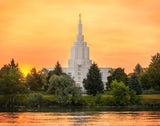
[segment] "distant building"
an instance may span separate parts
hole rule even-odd
[[[82,33],[81,14],[79,18],[78,31],[78,35],[76,37],[76,42],[73,43],[73,47],[71,47],[71,59],[68,60],[68,68],[62,68],[63,72],[67,73],[69,75],[74,78],[77,87],[81,88],[82,91],[84,91],[83,83],[83,79],[87,77],[86,76],[90,67],[92,63],[92,61],[89,57],[89,47],[87,47],[87,42],[84,42],[84,35]],[[109,75],[109,70],[112,68],[99,68],[101,73],[102,80],[104,83],[104,89],[106,89],[106,85],[105,83],[107,82],[107,78]],[[50,72],[50,70],[54,70],[54,68],[47,68]]]

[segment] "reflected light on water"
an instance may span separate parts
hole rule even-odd
[[[19,114],[18,117],[19,120],[22,120],[24,116],[23,114]]]
[[[159,123],[160,117],[160,112],[152,111],[137,111],[131,112],[133,111],[119,112],[99,112],[95,111],[97,112],[65,112],[67,113],[61,112],[27,112],[19,113],[17,112],[13,113],[1,112],[0,115],[0,126],[44,126],[69,125],[73,126],[71,125],[102,125],[100,126],[113,125],[117,126],[121,125],[123,126],[130,125],[145,126],[147,125],[152,126],[156,125],[154,126],[160,125],[160,121]]]

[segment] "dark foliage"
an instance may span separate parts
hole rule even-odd
[[[117,82],[123,81],[122,82],[126,85],[128,85],[128,77],[126,73],[125,74],[124,69],[120,68],[115,69],[113,72],[112,72],[110,76],[107,77],[108,82],[106,84],[108,91],[110,88],[110,84],[111,84],[113,80],[117,80]]]
[[[129,86],[130,90],[134,90],[138,96],[139,95],[142,94],[142,89],[140,81],[136,73],[133,73],[131,76],[130,80],[129,78]]]
[[[87,78],[83,80],[83,82],[84,86],[87,91],[87,94],[93,95],[94,96],[98,93],[103,93],[104,89],[103,83],[101,79],[100,69],[99,71],[97,64],[93,63],[91,66],[87,75]]]

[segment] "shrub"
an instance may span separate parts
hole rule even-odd
[[[139,96],[137,96],[135,91],[133,90],[132,89],[129,93],[130,97],[130,104],[133,105],[138,104],[142,104],[142,98]]]
[[[29,106],[36,107],[40,106],[42,102],[43,98],[42,94],[38,93],[31,93],[31,95],[30,93],[28,97],[29,105]]]
[[[113,96],[114,102],[115,100],[115,105],[123,105],[121,106],[125,105],[128,105],[129,103],[129,87],[124,84],[123,82],[119,82],[119,84],[115,79],[113,82],[112,80],[111,86],[112,88],[111,93]]]

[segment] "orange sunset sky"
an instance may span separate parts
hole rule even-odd
[[[34,66],[39,70],[44,67],[55,67],[57,59],[63,67],[67,67],[70,56],[70,49],[75,41],[78,27],[78,16],[80,12],[82,15],[82,21],[84,38],[90,48],[90,58],[97,63],[99,67],[114,67],[112,68],[120,67],[125,68],[126,73],[132,72],[136,64],[139,63],[144,67],[148,66],[150,62],[151,56],[160,51],[160,0],[0,0],[0,67],[10,62],[13,57],[17,63],[18,62],[22,72],[27,73]]]

